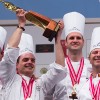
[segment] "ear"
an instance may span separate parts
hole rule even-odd
[[[2,59],[4,55],[4,45],[2,49],[0,47],[0,59]]]
[[[90,57],[91,55],[89,53],[88,59],[90,62],[91,64],[91,60]]]
[[[83,41],[83,46],[85,42],[84,38],[82,38],[82,39]]]
[[[90,60],[90,56],[86,57],[89,59],[87,60]]]
[[[1,51],[1,47],[0,50],[0,61],[1,61],[4,55],[4,47]]]
[[[16,64],[16,68],[18,68],[18,61]]]
[[[83,42],[84,44],[84,40],[83,38]]]
[[[65,45],[67,49],[67,44],[68,46],[67,40],[65,40]]]

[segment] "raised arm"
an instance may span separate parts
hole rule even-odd
[[[27,13],[22,9],[18,9],[17,11],[16,9],[16,14],[18,21],[18,25],[16,29],[12,35],[11,36],[8,42],[9,47],[18,47],[18,45],[20,41],[21,36],[23,31],[25,30],[24,27],[26,23],[25,13]]]
[[[55,39],[55,47],[56,51],[55,49],[56,59],[54,63],[50,64],[50,68],[47,72],[47,73],[41,76],[41,78],[43,86],[42,85],[43,89],[45,96],[50,92],[51,92],[53,88],[55,85],[56,84],[66,77],[67,73],[66,75],[65,61],[63,49],[61,45],[61,36],[63,28],[63,23],[60,21],[59,23],[60,29]]]
[[[60,28],[57,35],[55,39],[55,48],[56,52],[55,50],[56,58],[56,62],[55,60],[56,63],[61,65],[64,66],[65,66],[65,60],[64,62],[65,57],[64,59],[64,54],[63,49],[61,43],[61,36],[64,25],[62,21],[58,21],[60,22],[58,23],[60,27]]]
[[[21,37],[23,30],[21,27],[25,28],[24,27],[26,22],[25,15],[26,12],[22,9],[18,9],[16,12],[16,15],[18,19],[18,22],[19,28],[16,28],[16,29],[12,35],[11,36],[8,42],[7,47],[5,51],[3,59],[0,63],[0,78],[4,85],[4,83],[8,83],[11,79],[12,81],[12,79],[15,75],[16,71],[16,62],[18,57],[19,51],[18,47]]]

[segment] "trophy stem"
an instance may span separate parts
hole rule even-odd
[[[46,27],[48,23],[45,19],[44,20],[42,16],[41,18],[41,15],[35,12],[29,11],[25,14],[26,19],[31,22],[37,26],[42,27],[44,29],[46,29]]]

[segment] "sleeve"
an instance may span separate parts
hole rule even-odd
[[[44,94],[44,100],[53,100],[53,95],[55,90],[55,86],[52,88],[53,89],[48,92],[46,93],[48,94]]]
[[[54,62],[54,63],[49,66],[51,66],[50,70],[47,70],[49,71],[45,74],[40,77],[42,78],[40,78],[42,83],[40,84],[42,84],[43,92],[46,93],[50,91],[54,86],[56,84],[66,77],[67,73],[66,72],[66,68],[61,66],[61,65],[58,64]]]
[[[2,84],[6,84],[8,80],[10,80],[16,72],[16,63],[19,52],[19,48],[7,48],[5,51],[4,56],[1,62],[0,63],[0,79],[2,82]]]
[[[65,79],[59,82],[59,83],[55,85],[55,90],[53,95],[54,99],[55,100],[61,99],[62,100],[68,100],[67,92],[67,88],[66,84],[67,86],[66,82],[67,83]]]

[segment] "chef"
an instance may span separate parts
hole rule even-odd
[[[0,100],[44,100],[43,95],[49,91],[49,90],[53,88],[55,84],[62,80],[62,79],[66,77],[65,69],[64,66],[65,66],[64,59],[64,55],[62,51],[63,51],[61,46],[59,38],[56,37],[55,41],[56,55],[56,59],[54,63],[50,64],[51,67],[52,65],[52,69],[51,69],[44,75],[43,75],[39,78],[38,78],[34,75],[35,63],[36,60],[34,52],[33,41],[32,36],[28,35],[30,34],[22,33],[25,30],[24,29],[22,26],[19,26],[17,30],[16,32],[15,30],[15,34],[19,34],[20,35],[22,34],[21,39],[17,39],[20,40],[19,46],[18,46],[20,50],[19,53],[16,64],[16,66],[11,66],[10,67],[8,61],[6,62],[8,65],[6,66],[0,66],[0,78],[2,79],[3,87],[1,90],[2,93],[0,97]],[[17,15],[19,13],[21,16],[21,18],[25,17],[22,15],[26,13],[25,12],[23,9],[18,9]],[[15,62],[11,59],[9,59],[9,56],[9,55],[5,56],[8,58],[12,64],[13,65],[15,65]],[[15,45],[11,46],[11,40],[9,43],[11,47],[16,46],[18,45]],[[10,55],[14,55],[13,51]],[[16,36],[15,38],[11,38],[14,40],[15,40]],[[22,30],[22,32],[20,31],[18,30]],[[58,34],[59,36],[59,31]],[[16,60],[15,58],[14,60]],[[59,25],[60,27],[60,24]],[[8,47],[9,49],[9,46]]]
[[[66,71],[67,75],[66,78],[54,86],[56,87],[50,91],[49,92],[47,96],[46,97],[45,96],[46,100],[50,100],[53,96],[53,100],[69,100],[78,99],[77,94],[78,94],[80,89],[83,85],[88,79],[91,71],[91,65],[88,59],[84,58],[83,55],[82,51],[84,44],[84,35],[85,18],[81,13],[77,12],[70,12],[66,14],[65,14],[63,18],[64,26],[65,35],[66,39],[65,44],[67,48],[67,56],[65,58],[65,64],[67,68],[67,73]],[[79,86],[80,83],[80,88]]]
[[[82,100],[100,100],[100,33],[99,35],[100,31],[100,27],[96,27],[96,29],[95,27],[92,33],[91,42],[89,57],[90,62],[92,65],[92,73],[89,79],[84,85],[80,91],[79,94],[79,99]]]

